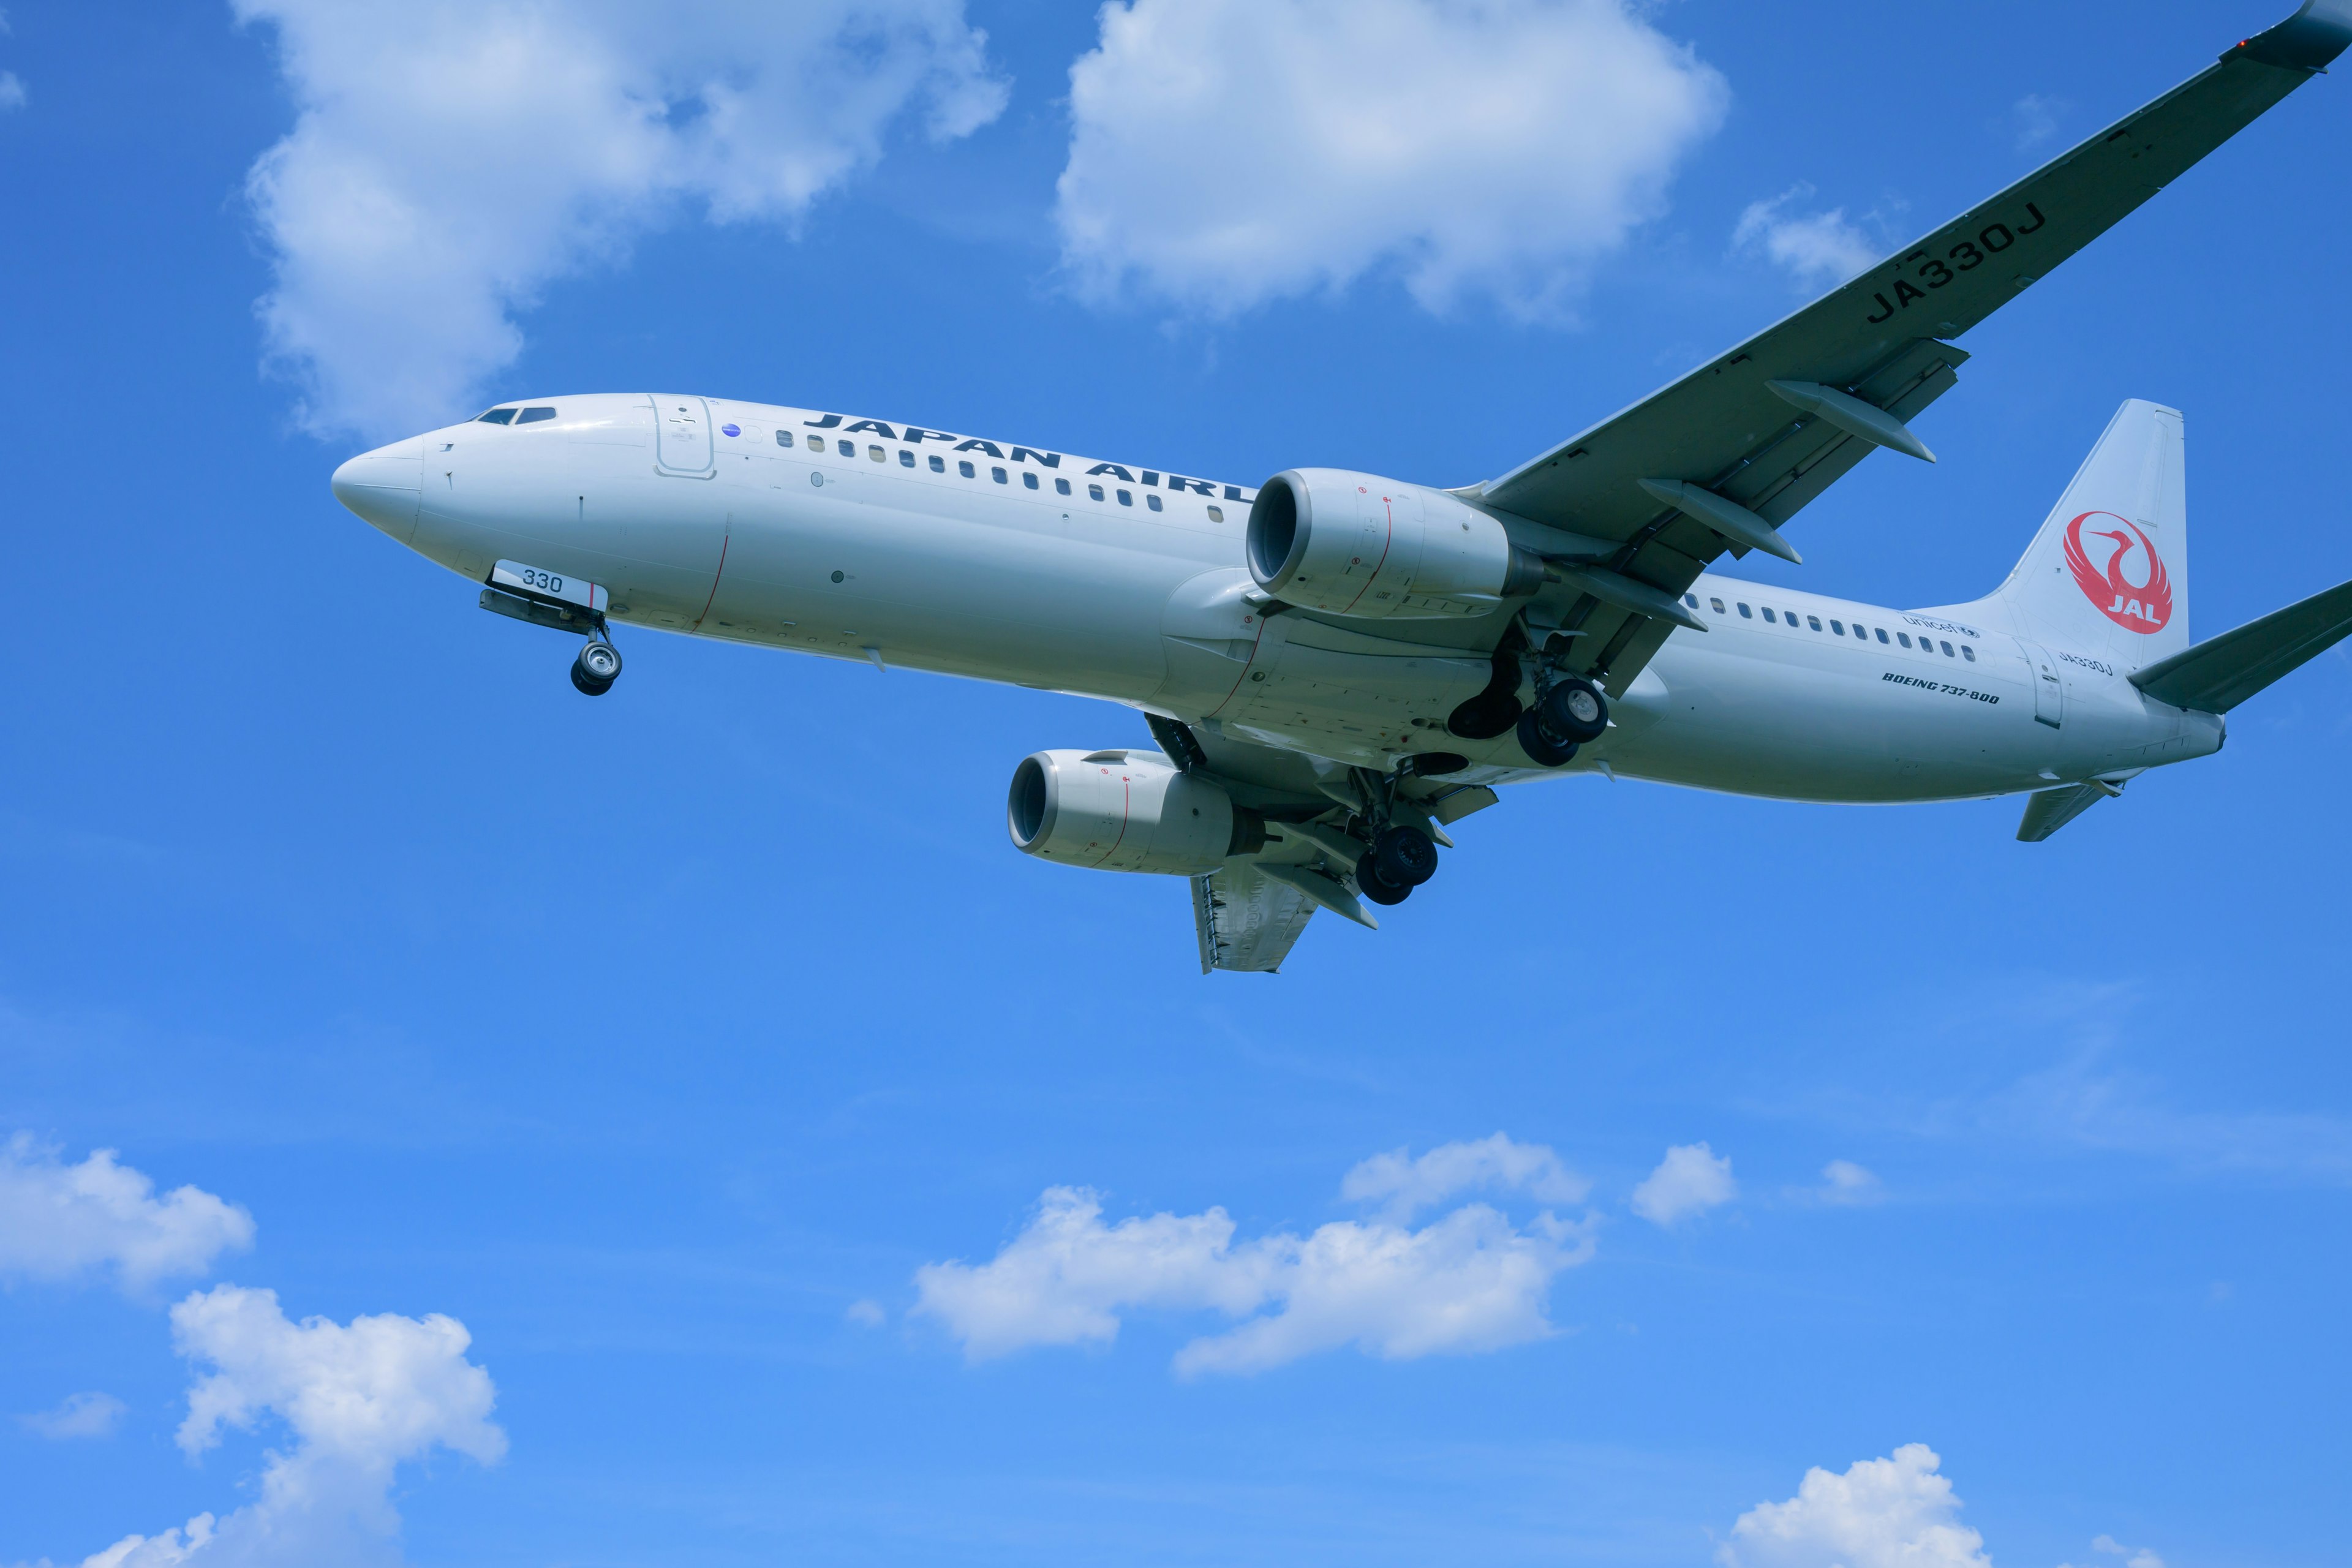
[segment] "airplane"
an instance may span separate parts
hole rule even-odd
[[[2038,842],[2149,770],[2218,752],[2231,709],[2352,632],[2351,583],[2199,644],[2189,642],[2183,416],[2149,402],[2124,404],[2003,584],[1969,603],[1904,611],[1738,581],[1712,568],[1756,551],[1798,563],[1783,527],[1835,479],[1879,448],[1933,462],[1911,422],[1958,383],[1962,336],[2325,68],[2352,42],[2352,0],[2314,0],[2179,87],[1735,349],[1496,479],[1458,489],[1305,466],[1250,486],[840,412],[678,395],[593,395],[520,400],[343,462],[331,490],[349,510],[479,588],[481,608],[583,637],[571,679],[599,696],[621,675],[616,623],[1084,695],[1140,710],[1154,745],[1037,751],[1013,769],[1006,818],[1016,847],[1050,862],[1190,879],[1202,971],[1275,972],[1318,909],[1370,926],[1435,872],[1451,827],[1521,781],[1592,773],[1800,801],[1894,803],[2026,795],[2019,839]]]

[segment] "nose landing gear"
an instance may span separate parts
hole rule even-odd
[[[587,696],[601,696],[610,689],[622,670],[622,658],[605,637],[601,624],[595,633],[582,647],[571,669],[571,679],[575,688]]]

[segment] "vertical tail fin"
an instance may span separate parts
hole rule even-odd
[[[2004,620],[2015,633],[2050,645],[2098,655],[2129,671],[2154,663],[2189,647],[2188,556],[2184,426],[2179,412],[2136,399],[2123,405],[2007,581],[1980,607],[1987,620]]]

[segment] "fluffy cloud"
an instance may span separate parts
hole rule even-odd
[[[1796,1497],[1785,1502],[1761,1504],[1740,1516],[1716,1555],[1723,1568],[1991,1568],[1979,1532],[1957,1522],[1961,1505],[1948,1479],[1938,1473],[1940,1458],[1922,1443],[1899,1447],[1891,1458],[1856,1462],[1842,1477],[1815,1467],[1806,1472]]]
[[[108,1437],[116,1430],[127,1408],[121,1400],[102,1392],[84,1392],[68,1395],[55,1409],[19,1416],[19,1423],[40,1436],[56,1440]]]
[[[2058,133],[2062,118],[2071,111],[2072,104],[2063,100],[2038,94],[2022,97],[2013,107],[2011,117],[2016,134],[2015,145],[2020,152],[2030,151],[2053,139]]]
[[[1728,98],[1723,79],[1644,20],[1648,6],[1624,0],[1114,0],[1101,8],[1099,44],[1071,70],[1072,142],[1055,206],[1065,263],[1084,294],[1102,300],[1129,289],[1211,316],[1227,316],[1269,300],[1338,289],[1382,264],[1396,266],[1416,300],[1434,310],[1477,292],[1526,319],[1562,315],[1593,262],[1664,209],[1665,187],[1683,155],[1720,124]]]
[[[1490,1351],[1552,1333],[1546,1310],[1552,1279],[1592,1255],[1590,1224],[1562,1220],[1547,1209],[1521,1227],[1487,1205],[1468,1204],[1417,1229],[1392,1219],[1332,1222],[1304,1237],[1281,1232],[1235,1245],[1235,1225],[1223,1209],[1103,1222],[1101,1198],[1088,1190],[1049,1188],[1030,1223],[987,1264],[936,1263],[917,1270],[918,1313],[938,1319],[976,1360],[1034,1346],[1110,1342],[1130,1310],[1210,1310],[1244,1321],[1225,1332],[1192,1340],[1175,1357],[1179,1373],[1255,1373],[1349,1343],[1384,1360]],[[1503,1184],[1581,1192],[1549,1152],[1496,1140],[1443,1149],[1417,1163],[1401,1153],[1369,1162],[1349,1176],[1357,1198],[1393,1201],[1493,1181],[1497,1154],[1519,1174]],[[1523,1157],[1535,1152],[1550,1163],[1529,1165]]]
[[[797,218],[817,196],[877,160],[889,130],[912,113],[937,140],[964,136],[1001,113],[1008,91],[984,63],[984,35],[964,22],[962,0],[803,0],[788,7],[745,0],[655,8],[622,0],[427,0],[411,5],[352,5],[342,0],[231,0],[241,21],[270,25],[298,115],[293,130],[252,167],[247,195],[275,258],[275,288],[258,305],[272,361],[306,389],[305,418],[313,430],[401,434],[452,417],[522,346],[515,318],[551,279],[615,255],[632,235],[698,204],[715,221]]]
[[[1761,256],[1786,270],[1800,287],[1823,290],[1847,281],[1882,260],[1885,248],[1870,238],[1838,208],[1825,212],[1792,213],[1788,209],[1815,194],[1811,185],[1800,184],[1774,198],[1751,204],[1744,212],[1733,234],[1734,250]]]
[[[24,108],[27,100],[26,91],[21,79],[14,72],[0,70],[0,112]],[[0,11],[0,37],[6,37],[11,32],[5,9]]]
[[[1883,1183],[1875,1173],[1853,1162],[1841,1159],[1830,1162],[1822,1171],[1822,1185],[1815,1194],[1823,1203],[1852,1206],[1875,1203],[1885,1195]]]
[[[186,1298],[171,1313],[180,1353],[213,1369],[194,1384],[177,1440],[192,1458],[215,1444],[224,1426],[251,1428],[272,1417],[291,1432],[293,1444],[267,1455],[257,1500],[219,1520],[208,1512],[155,1536],[131,1535],[86,1560],[81,1568],[167,1568],[176,1564],[321,1565],[395,1562],[398,1520],[388,1495],[396,1468],[442,1447],[491,1463],[505,1452],[504,1434],[488,1419],[495,1394],[487,1372],[464,1359],[471,1340],[462,1325],[448,1317],[362,1316],[344,1326],[319,1318],[289,1321],[271,1291],[225,1286]]]
[[[1391,1217],[1405,1218],[1464,1193],[1484,1189],[1525,1191],[1546,1204],[1570,1204],[1583,1201],[1591,1184],[1566,1167],[1549,1146],[1517,1143],[1499,1131],[1485,1140],[1443,1144],[1414,1160],[1402,1149],[1368,1158],[1349,1172],[1341,1184],[1341,1196],[1349,1201],[1382,1204]]]
[[[252,1218],[245,1210],[188,1184],[157,1197],[151,1178],[118,1163],[113,1150],[98,1150],[78,1164],[64,1164],[59,1152],[20,1133],[0,1146],[0,1276],[16,1275],[53,1281],[110,1268],[126,1288],[136,1289],[169,1276],[204,1273],[222,1252],[249,1247],[255,1232]]]
[[[2150,1549],[2127,1547],[2105,1533],[2094,1538],[2092,1544],[2094,1552],[2103,1555],[2126,1559],[2121,1568],[2166,1568],[2164,1561]],[[2062,1564],[2060,1568],[2073,1568],[2073,1564]]]
[[[1738,1194],[1728,1156],[1716,1157],[1707,1142],[1671,1147],[1659,1166],[1633,1191],[1630,1206],[1639,1215],[1664,1226],[1732,1201]]]

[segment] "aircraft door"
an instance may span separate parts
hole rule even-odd
[[[715,473],[714,445],[708,403],[700,397],[669,395],[653,395],[656,435],[656,452],[657,471],[678,477],[709,477]]]
[[[2025,656],[2034,696],[2034,716],[2037,721],[2054,729],[2060,729],[2063,723],[2063,685],[2057,664],[2046,649],[2036,644],[2020,639],[2020,646]]]

